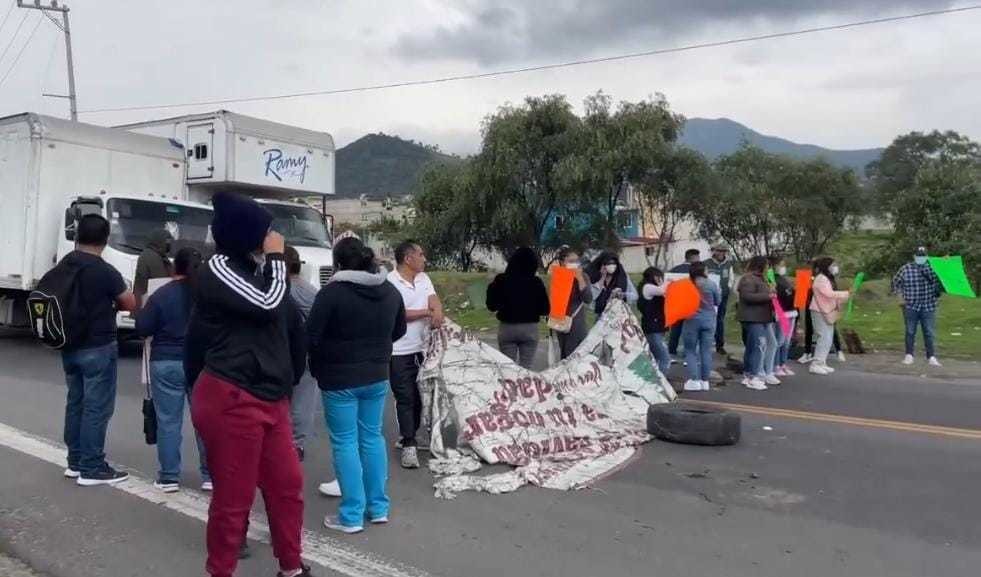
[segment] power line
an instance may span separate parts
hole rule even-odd
[[[44,18],[39,17],[35,25],[27,39],[15,57],[11,65],[3,77],[0,77],[0,87],[2,87],[5,81],[17,65],[21,57],[30,43]]]
[[[96,113],[179,108],[187,107],[276,100],[315,96],[346,94],[415,86],[428,85],[512,75],[584,65],[610,62],[711,48],[804,35],[821,32],[842,30],[860,27],[977,10],[981,9],[981,4],[969,6],[881,18],[746,37],[624,54],[508,69],[482,73],[463,74],[437,78],[413,80],[373,85],[262,96],[230,98],[166,104],[113,107],[81,110],[82,113]]]
[[[16,6],[15,4],[11,4],[2,21],[0,21],[0,30],[1,32],[6,23],[13,10]]]
[[[15,31],[10,41],[0,55],[0,64],[3,60],[10,48],[13,46],[20,31],[28,17],[29,13],[25,12],[23,17]]]

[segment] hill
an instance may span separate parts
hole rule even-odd
[[[456,161],[454,157],[439,152],[436,148],[400,138],[379,133],[367,135],[338,150],[336,154],[336,189],[338,198],[356,198],[363,194],[371,196],[402,196],[411,193],[418,174],[426,164],[436,161]]]
[[[724,118],[715,119],[691,118],[685,124],[680,142],[698,151],[712,159],[718,156],[734,152],[746,141],[759,147],[768,152],[805,159],[823,157],[834,165],[853,168],[860,175],[864,175],[864,168],[870,162],[879,158],[884,149],[835,150],[807,144],[799,144],[785,139],[761,134],[737,122]]]

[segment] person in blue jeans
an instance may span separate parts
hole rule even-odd
[[[641,323],[642,329],[648,341],[649,347],[657,363],[658,368],[663,375],[667,376],[670,364],[670,357],[665,339],[666,328],[665,323],[664,300],[666,285],[663,272],[655,267],[649,267],[642,273],[642,279],[638,287],[639,298],[637,305],[641,315]]]
[[[187,329],[193,304],[192,279],[202,261],[202,255],[195,249],[188,247],[180,250],[175,258],[173,279],[152,294],[136,318],[136,333],[143,338],[153,338],[147,343],[151,348],[149,368],[152,398],[157,418],[157,448],[160,469],[154,486],[167,494],[180,490],[182,433],[185,399],[189,399],[191,390],[185,374],[183,363]],[[213,488],[206,462],[206,454],[200,437],[195,434],[199,453],[202,489],[208,491]]]
[[[926,248],[921,246],[916,249],[913,262],[904,264],[893,278],[891,292],[900,296],[905,324],[905,356],[902,362],[905,366],[913,364],[915,340],[918,327],[922,327],[925,352],[929,365],[938,367],[942,366],[935,353],[936,313],[939,299],[943,290],[940,280],[929,264]]]
[[[717,284],[708,278],[705,263],[697,262],[690,265],[689,276],[698,289],[700,297],[699,307],[695,315],[685,320],[682,336],[684,341],[688,378],[684,386],[684,391],[710,391],[709,379],[713,364],[713,348],[717,319],[717,309],[722,299],[721,290]]]
[[[338,271],[318,293],[307,321],[309,349],[309,366],[321,389],[326,423],[331,440],[334,465],[341,493],[338,515],[325,516],[324,527],[349,534],[363,532],[366,515],[371,524],[388,523],[390,502],[386,489],[388,472],[387,451],[382,433],[382,421],[389,382],[390,361],[394,342],[406,333],[406,317],[402,296],[375,264],[374,253],[355,238],[346,238],[336,244],[333,253]]]
[[[740,278],[736,289],[739,296],[738,317],[743,326],[745,347],[743,385],[752,390],[766,390],[764,356],[771,341],[768,326],[775,322],[772,297],[776,292],[766,283],[765,274],[769,264],[765,256],[754,256],[747,262],[745,274]]]
[[[67,387],[64,440],[68,448],[68,465],[64,477],[75,479],[79,486],[91,486],[117,483],[128,478],[128,474],[110,467],[105,458],[105,441],[109,423],[114,412],[117,380],[116,310],[133,311],[136,305],[135,297],[128,291],[120,273],[101,258],[110,233],[110,223],[100,215],[88,214],[79,219],[75,227],[76,248],[55,266],[76,269],[77,301],[73,303],[73,319],[86,329],[62,349],[62,361]]]

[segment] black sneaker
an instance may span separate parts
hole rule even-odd
[[[310,570],[310,566],[301,566],[302,571],[295,577],[314,577]],[[284,574],[282,572],[278,572],[276,577],[284,577]]]
[[[251,557],[251,551],[247,542],[244,542],[240,547],[238,555],[238,559],[241,560],[247,559]]]
[[[76,482],[80,486],[94,486],[107,484],[112,485],[126,480],[130,477],[128,473],[116,470],[111,467],[107,466],[104,469],[93,473],[81,473]]]
[[[297,445],[295,448],[300,462],[303,462],[305,458],[305,450],[302,446]]]

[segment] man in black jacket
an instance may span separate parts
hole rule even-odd
[[[302,564],[300,544],[303,508],[301,467],[292,441],[289,396],[306,363],[301,319],[289,296],[283,237],[269,229],[273,217],[252,199],[229,193],[219,193],[213,198],[214,214],[212,233],[218,250],[198,275],[195,307],[188,334],[186,367],[188,380],[196,378],[192,398],[192,419],[205,444],[214,485],[207,530],[208,561],[205,568],[213,576],[233,575],[257,486],[261,489],[269,518],[274,553],[285,577],[310,574]]]

